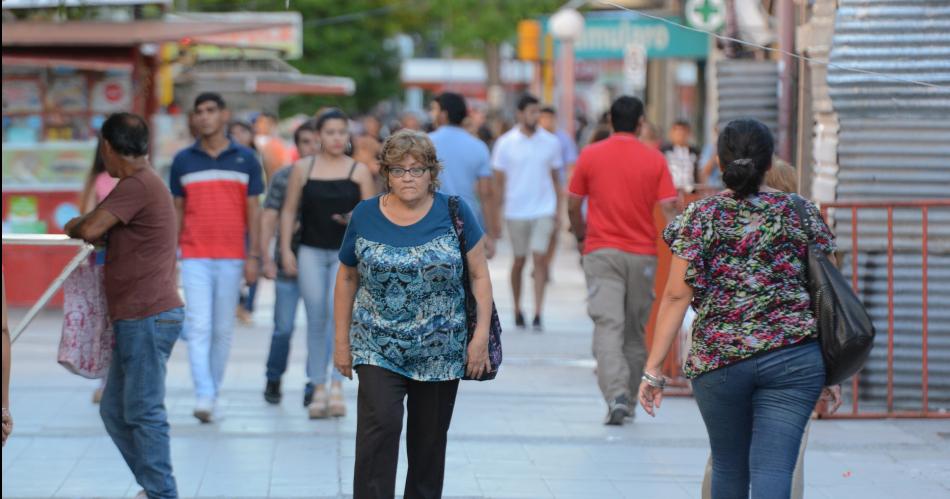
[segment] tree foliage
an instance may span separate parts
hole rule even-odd
[[[564,0],[448,0],[426,2],[429,10],[428,18],[439,21],[443,30],[443,42],[464,54],[483,55],[483,51],[487,44],[497,44],[514,39],[518,21],[552,13],[563,4]]]
[[[288,9],[300,12],[303,19],[303,57],[289,62],[304,73],[349,77],[355,80],[357,93],[348,97],[294,96],[282,101],[281,114],[301,112],[310,115],[322,105],[338,106],[350,112],[367,111],[378,102],[400,93],[398,52],[386,41],[401,30],[398,17],[390,14],[391,0],[290,0]],[[193,10],[218,12],[235,11],[236,7],[257,12],[277,12],[286,10],[286,0],[262,0],[240,3],[227,0],[192,0],[188,5]]]
[[[289,0],[254,0],[239,3],[228,0],[189,0],[189,8],[194,10],[224,12],[239,9],[262,12],[292,10],[301,12],[304,24],[304,57],[290,63],[305,73],[345,76],[355,79],[357,89],[356,96],[341,98],[294,96],[284,101],[282,112],[300,112],[311,113],[321,105],[337,105],[351,112],[370,110],[377,102],[398,96],[401,92],[399,77],[399,56],[395,47],[388,41],[397,33],[417,34],[441,47],[452,47],[457,54],[496,60],[499,43],[514,39],[518,21],[555,11],[564,0]]]

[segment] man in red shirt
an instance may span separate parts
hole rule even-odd
[[[195,417],[205,423],[212,421],[223,380],[232,341],[235,316],[234,309],[239,300],[241,277],[249,284],[256,281],[259,262],[259,195],[263,190],[262,169],[253,151],[229,139],[226,134],[229,113],[222,97],[215,93],[203,93],[196,97],[194,107],[195,124],[199,137],[193,145],[182,150],[175,157],[171,166],[170,187],[177,213],[181,259],[181,281],[187,303],[184,337],[188,343],[189,357],[196,395]]]
[[[607,425],[622,425],[625,418],[633,415],[635,397],[646,358],[644,331],[652,306],[653,279],[656,266],[656,230],[653,217],[654,206],[659,202],[668,221],[674,216],[677,193],[663,155],[656,149],[643,144],[636,137],[643,120],[643,103],[635,97],[622,96],[611,105],[610,114],[613,133],[608,139],[586,146],[579,156],[569,188],[569,212],[572,229],[582,248],[584,269],[588,287],[588,312],[595,324],[593,351],[597,362],[598,384],[608,404]],[[582,202],[588,200],[588,214],[586,224],[582,215]]]

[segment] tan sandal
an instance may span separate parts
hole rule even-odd
[[[330,394],[328,407],[329,415],[337,418],[346,416],[346,407],[341,386],[333,386],[330,390]]]
[[[325,389],[318,389],[313,393],[313,398],[308,407],[309,419],[320,419],[327,418],[329,414],[328,403],[328,396]]]

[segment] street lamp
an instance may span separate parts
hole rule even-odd
[[[549,25],[552,35],[560,42],[559,61],[561,88],[559,108],[561,108],[558,114],[561,118],[564,130],[573,138],[575,134],[574,125],[574,86],[575,80],[574,42],[579,39],[584,28],[584,17],[576,10],[572,8],[561,8],[550,18]]]

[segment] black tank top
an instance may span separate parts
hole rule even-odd
[[[347,178],[327,180],[323,179],[309,179],[303,188],[301,204],[301,244],[308,246],[325,249],[339,249],[341,245],[347,226],[333,220],[333,215],[342,215],[351,212],[361,200],[361,193],[359,185],[351,179],[356,166],[355,160]]]

